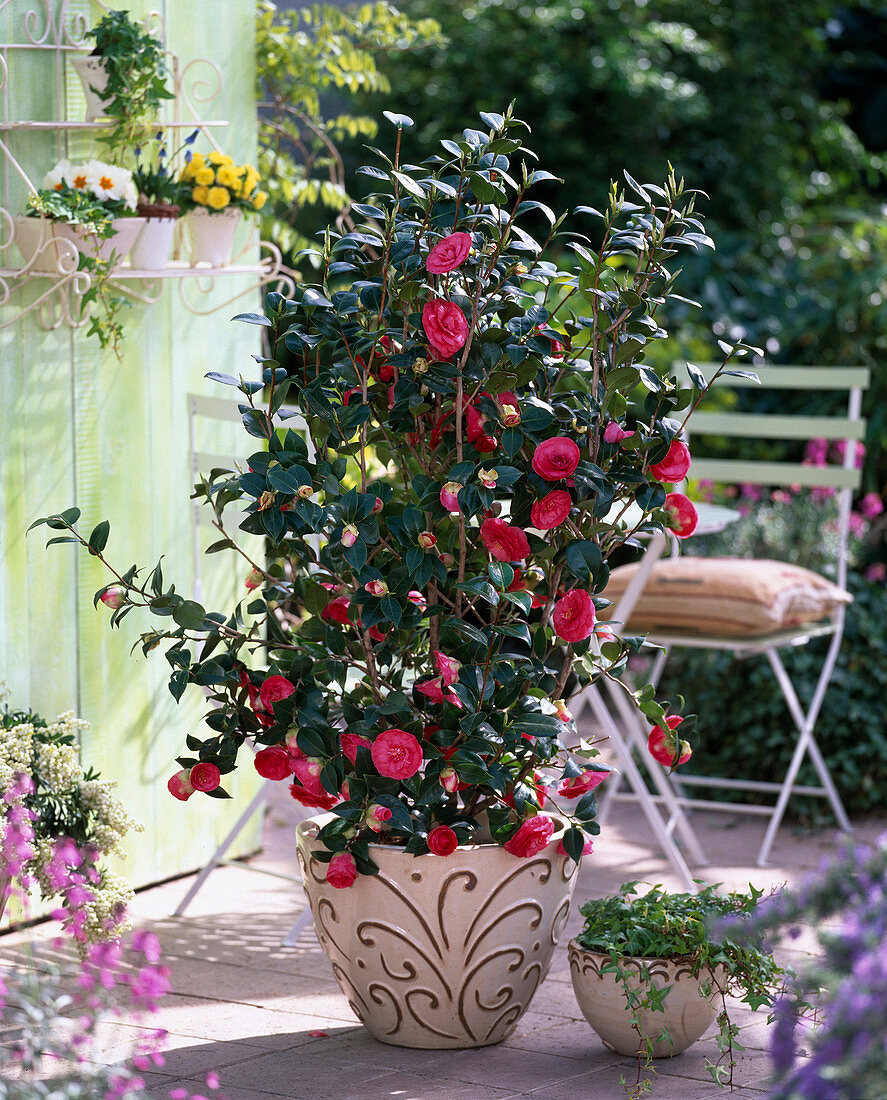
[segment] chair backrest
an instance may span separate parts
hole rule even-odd
[[[715,380],[712,390],[724,388],[734,390],[750,388],[763,391],[801,391],[809,395],[821,394],[823,404],[836,405],[827,395],[838,398],[842,407],[838,415],[809,415],[805,412],[753,413],[705,409],[705,400],[691,417],[689,424],[694,435],[718,435],[734,441],[737,457],[707,458],[693,453],[692,478],[775,487],[798,485],[807,488],[830,488],[838,492],[839,547],[836,579],[842,587],[846,582],[846,552],[853,493],[861,486],[861,472],[856,463],[856,444],[864,439],[866,424],[861,414],[862,396],[870,381],[870,370],[865,367],[839,366],[760,366],[738,362],[737,367],[754,371],[760,381],[723,375]],[[741,457],[743,440],[809,441],[815,439],[845,443],[841,465],[812,466],[796,461],[779,461]],[[718,364],[701,362],[698,367],[708,379],[715,374]],[[689,376],[685,364],[678,364],[677,375],[686,380]]]
[[[201,475],[208,475],[212,468],[233,469],[243,465],[248,455],[262,449],[262,440],[246,436],[242,429],[242,417],[235,403],[229,399],[192,394],[187,394],[189,425],[190,468],[192,485],[197,483]],[[195,600],[201,600],[202,594],[201,562],[203,554],[201,528],[211,528],[215,517],[213,511],[202,498],[194,499],[192,511],[192,538]],[[291,414],[285,423],[287,428],[304,434],[311,454],[313,446],[306,421],[294,410],[284,407],[281,411]],[[226,527],[240,522],[245,514],[226,510]]]

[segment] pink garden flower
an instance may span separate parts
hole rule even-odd
[[[275,675],[265,679],[260,688],[260,698],[262,706],[266,711],[271,711],[273,703],[287,698],[295,692],[295,687],[285,676]]]
[[[694,504],[683,494],[675,492],[667,494],[664,505],[664,509],[668,518],[669,529],[680,539],[687,538],[695,531],[698,521],[698,517]]]
[[[114,610],[118,609],[123,603],[126,596],[125,589],[120,586],[115,585],[107,588],[100,598],[101,602],[106,606]]]
[[[417,537],[417,542],[420,548],[427,551],[433,548],[437,542],[436,536],[431,531],[422,531]]]
[[[691,465],[691,461],[689,449],[683,441],[676,438],[671,441],[668,452],[663,459],[649,467],[649,474],[656,480],[672,484],[682,481]]]
[[[435,664],[441,675],[442,685],[449,686],[457,682],[461,663],[457,660],[444,654],[440,651],[435,650],[433,653]]]
[[[259,775],[266,779],[277,781],[287,778],[292,774],[291,763],[291,757],[287,749],[281,746],[269,746],[258,751],[254,758],[254,766]]]
[[[440,825],[431,830],[427,837],[427,843],[431,853],[441,856],[448,856],[458,848],[458,838],[454,830],[444,825]]]
[[[353,885],[357,877],[357,867],[353,856],[347,852],[340,852],[333,856],[329,863],[326,877],[326,881],[335,888],[340,889],[347,888]]]
[[[376,579],[368,581],[365,585],[365,589],[370,595],[381,598],[389,593],[388,585],[385,581]]]
[[[339,738],[343,753],[348,760],[353,764],[356,762],[357,753],[360,747],[370,749],[372,744],[369,738],[345,732],[339,734]]]
[[[219,787],[221,780],[221,774],[218,766],[210,762],[203,761],[190,768],[188,780],[195,791],[209,792]]]
[[[466,342],[469,332],[469,326],[464,314],[459,307],[445,299],[435,299],[423,305],[422,316],[422,323],[432,351],[437,359],[444,360],[451,358]]]
[[[513,855],[523,858],[527,858],[537,854],[547,846],[553,836],[555,825],[553,818],[543,814],[539,814],[524,822],[517,831],[504,845],[504,849]]]
[[[427,606],[427,600],[423,593],[418,590],[409,590],[407,597],[408,601],[412,603],[422,611],[426,610]]]
[[[379,734],[372,743],[371,752],[373,762],[380,775],[396,779],[406,779],[416,774],[421,766],[423,757],[421,745],[412,733],[396,728],[392,728]]]
[[[539,530],[550,530],[556,528],[568,518],[572,505],[572,498],[566,490],[553,490],[544,497],[534,502],[531,509],[531,526]]]
[[[453,514],[459,514],[461,510],[457,498],[457,494],[463,487],[460,483],[456,482],[448,481],[442,487],[440,491],[440,503],[446,510]]]
[[[364,824],[370,829],[375,832],[380,832],[383,825],[390,820],[392,816],[392,812],[390,808],[374,803],[368,809],[364,819]]]
[[[623,440],[629,438],[634,435],[634,432],[623,430],[617,421],[611,420],[606,425],[603,436],[604,442],[608,444],[619,443]]]
[[[439,274],[450,272],[460,266],[469,255],[472,245],[472,239],[469,233],[463,232],[453,232],[436,243],[428,255],[426,262],[426,268],[430,273]]]
[[[653,758],[666,767],[672,767],[686,763],[692,755],[692,751],[688,743],[682,740],[679,744],[676,736],[673,731],[684,721],[683,716],[669,715],[666,719],[667,732],[657,725],[653,727],[648,738],[647,748]]]
[[[558,637],[570,643],[575,643],[590,637],[594,629],[595,617],[594,605],[589,593],[582,589],[572,589],[555,603],[552,615],[552,625]]]
[[[493,558],[502,562],[516,561],[525,559],[530,554],[530,547],[526,536],[522,529],[508,524],[500,518],[491,517],[484,520],[481,525],[480,532],[482,542]]]
[[[347,548],[349,548],[355,544],[359,536],[359,532],[356,526],[352,524],[349,524],[344,527],[341,537],[342,544]]]
[[[254,569],[245,577],[244,584],[247,589],[251,591],[261,586],[263,577],[263,575],[258,569]]]
[[[176,798],[182,801],[187,801],[194,792],[195,789],[190,781],[190,769],[186,768],[174,774],[168,781],[167,786],[170,793]]]
[[[555,437],[544,441],[536,447],[532,459],[532,468],[542,478],[549,481],[557,481],[568,477],[573,474],[580,460],[580,451],[578,445],[567,437]]]
[[[866,518],[870,519],[874,518],[883,512],[884,506],[881,496],[877,493],[871,492],[864,495],[858,506],[859,510]]]
[[[606,771],[598,771],[591,769],[586,769],[578,776],[563,779],[558,786],[558,794],[568,799],[578,798],[595,789],[605,781],[610,773]]]

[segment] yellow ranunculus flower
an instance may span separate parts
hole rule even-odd
[[[199,169],[195,175],[195,180],[198,185],[209,187],[215,182],[215,173],[211,167],[207,166]]]
[[[217,210],[221,210],[229,204],[230,198],[228,190],[224,187],[218,186],[214,186],[208,189],[207,201],[207,205],[213,209]]]
[[[240,179],[236,169],[230,165],[222,165],[217,169],[216,178],[217,183],[232,190],[238,190],[240,183]]]
[[[187,172],[191,175],[195,175],[197,171],[205,165],[205,158],[203,154],[198,152],[193,154],[190,160],[183,171],[183,175]]]
[[[200,205],[207,205],[209,190],[206,186],[197,185],[192,190],[191,197],[194,202]]]
[[[218,165],[229,165],[233,164],[233,158],[228,155],[214,151],[209,154],[208,159],[211,164]]]
[[[253,205],[256,210],[260,210],[266,203],[268,196],[267,192],[263,191],[259,191],[256,195],[253,201]]]

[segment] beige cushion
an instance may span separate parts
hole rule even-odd
[[[626,628],[643,632],[664,631],[735,637],[763,635],[817,621],[830,616],[839,606],[852,602],[852,596],[830,581],[807,569],[776,561],[752,559],[681,557],[665,559],[657,563],[629,620]],[[603,595],[614,603],[601,613],[604,618],[611,614],[639,565],[633,564],[615,568]]]

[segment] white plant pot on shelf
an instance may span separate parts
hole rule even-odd
[[[105,116],[106,100],[102,95],[107,85],[108,77],[103,57],[92,55],[80,55],[72,58],[71,62],[82,83],[86,99],[86,122],[92,122]]]
[[[147,217],[141,230],[129,254],[132,269],[150,271],[158,271],[166,268],[171,253],[177,217]]]
[[[114,270],[118,268],[131,249],[145,222],[144,218],[134,216],[114,219],[112,223],[115,232],[111,237],[101,239],[79,227],[43,218],[15,216],[15,241],[25,263],[33,271],[56,274],[67,274],[77,269],[76,252],[107,262],[115,252],[117,257]]]
[[[231,261],[235,234],[242,217],[242,211],[235,207],[228,207],[220,211],[211,211],[205,208],[192,209],[186,216],[186,222],[190,243],[190,266],[206,264],[212,267],[223,267],[229,265]]]

